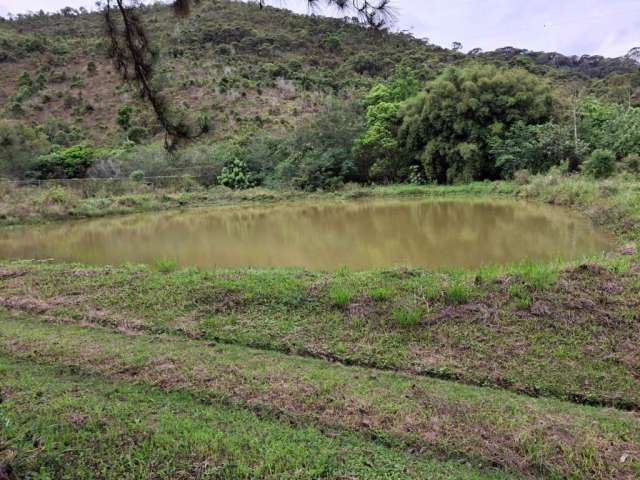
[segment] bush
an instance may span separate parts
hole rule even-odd
[[[135,143],[139,143],[148,136],[148,132],[146,128],[137,126],[132,126],[127,131],[127,137],[130,141]]]
[[[125,132],[128,131],[131,126],[131,120],[132,108],[128,105],[124,105],[119,108],[117,115],[116,122]]]
[[[425,92],[408,100],[401,111],[402,124],[398,134],[398,145],[411,156],[411,162],[422,162],[428,180],[443,183],[499,178],[500,170],[490,156],[490,140],[519,121],[523,124],[540,124],[548,121],[552,112],[552,97],[549,87],[537,77],[521,69],[502,70],[490,65],[473,65],[465,67],[450,67],[433,81],[428,83]]]
[[[47,155],[40,156],[35,164],[32,168],[32,173],[36,178],[41,179],[70,178],[81,178],[86,176],[87,171],[91,168],[98,157],[105,154],[105,150],[92,147],[85,145],[78,145],[64,149],[59,148]]]
[[[588,160],[583,165],[584,172],[598,179],[603,178],[608,178],[614,173],[616,160],[615,154],[612,151],[604,149],[595,149],[592,153]]]
[[[636,154],[632,154],[627,156],[622,160],[621,164],[621,168],[626,171],[633,174],[640,174],[640,155]]]
[[[134,182],[139,183],[143,182],[145,177],[144,172],[140,170],[136,170],[132,172],[131,172],[129,176],[129,179]]]
[[[222,172],[218,177],[218,183],[233,189],[245,189],[253,186],[250,178],[250,174],[247,165],[244,161],[234,157],[223,169]]]

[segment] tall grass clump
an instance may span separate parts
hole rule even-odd
[[[177,271],[177,261],[170,259],[155,259],[155,266],[158,272],[163,273],[171,273]]]
[[[409,328],[417,326],[420,322],[424,314],[424,309],[419,307],[414,308],[404,307],[397,307],[392,311],[392,315],[391,317],[394,325],[404,328]]]

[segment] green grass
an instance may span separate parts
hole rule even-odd
[[[422,308],[416,308],[398,307],[393,309],[392,314],[393,325],[398,325],[402,327],[413,327],[417,326],[422,318],[424,311]]]
[[[47,323],[47,319],[24,315],[10,317],[4,312],[0,318],[0,351],[13,359],[63,367],[82,377],[93,376],[142,388],[156,387],[166,394],[187,394],[206,404],[232,405],[257,412],[269,419],[285,419],[291,424],[341,432],[359,432],[397,451],[420,449],[430,458],[462,459],[474,465],[499,465],[505,471],[523,474],[542,473],[551,477],[581,477],[588,473],[594,478],[610,478],[635,471],[637,464],[635,459],[620,465],[619,456],[640,441],[640,426],[635,415],[610,409],[597,409],[555,400],[533,399],[502,391],[366,369],[327,364],[322,360],[297,358],[292,356],[228,345],[212,345],[208,342],[145,334],[114,333],[100,329]],[[48,410],[45,399],[37,404]],[[133,409],[137,403],[125,396]]]
[[[465,383],[495,386],[532,394],[621,406],[640,406],[640,384],[636,375],[639,360],[633,348],[640,340],[637,326],[640,298],[636,273],[631,272],[632,256],[611,263],[609,268],[589,266],[550,270],[554,274],[530,275],[531,267],[509,273],[437,273],[413,270],[337,273],[315,273],[298,270],[227,270],[205,271],[188,269],[162,274],[151,268],[137,266],[88,268],[75,265],[23,262],[4,264],[0,286],[1,304],[20,311],[43,311],[49,316],[76,323],[91,323],[117,328],[199,338],[284,352],[335,358],[346,363],[393,369],[426,375],[444,375]],[[395,294],[374,300],[369,293],[379,287]]]
[[[45,366],[0,355],[3,401],[0,405],[0,467],[11,468],[17,478],[88,478],[121,479],[160,478],[216,478],[235,479],[254,478],[275,479],[358,478],[503,479],[516,477],[491,468],[479,469],[457,461],[438,460],[427,455],[416,456],[376,443],[357,434],[336,430],[323,431],[313,426],[291,424],[235,407],[202,401],[188,392],[177,391],[169,393],[152,387],[78,373],[58,366]]]
[[[176,271],[177,267],[177,261],[170,259],[156,259],[155,263],[155,267],[159,273],[170,273]]]

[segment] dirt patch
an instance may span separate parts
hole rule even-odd
[[[375,315],[377,311],[375,303],[371,297],[367,295],[363,295],[348,303],[347,308],[348,315],[352,318],[357,318],[366,319]]]
[[[4,269],[0,268],[0,280],[11,279],[9,278],[14,278],[26,275],[31,272],[27,269]]]
[[[17,480],[18,477],[16,475],[13,468],[10,464],[6,463],[0,461],[0,480]]]
[[[315,298],[321,296],[327,290],[329,285],[329,280],[323,279],[318,281],[314,282],[308,287],[307,292],[307,298]]]
[[[567,275],[570,278],[576,278],[583,275],[600,276],[612,277],[612,272],[607,268],[597,264],[586,263],[575,267],[571,267],[564,269],[563,273]]]
[[[85,415],[81,413],[77,412],[73,412],[67,416],[67,421],[77,428],[81,428],[87,423],[88,417]]]
[[[493,307],[483,303],[469,303],[464,305],[450,306],[446,307],[442,310],[429,318],[423,320],[423,324],[427,326],[433,326],[455,320],[487,322],[497,317],[497,310]]]
[[[54,306],[43,300],[30,297],[0,297],[0,306],[11,309],[32,313],[41,314],[47,312]]]
[[[635,243],[631,243],[624,246],[620,249],[620,254],[622,255],[631,256],[635,256],[637,253],[637,247]]]
[[[199,321],[194,314],[188,314],[183,316],[182,316],[175,319],[175,325],[176,331],[190,338],[196,339],[204,337],[204,333],[202,332],[201,325]]]
[[[551,315],[552,311],[552,306],[548,303],[544,301],[538,300],[532,303],[529,310],[532,315],[546,317]]]
[[[201,314],[226,314],[238,312],[243,307],[243,296],[241,292],[234,290],[221,289],[210,287],[196,292],[193,298],[193,303]]]

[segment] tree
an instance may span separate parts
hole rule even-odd
[[[375,85],[365,98],[367,130],[354,143],[353,151],[356,162],[356,170],[360,181],[377,180],[375,181],[401,180],[408,166],[398,146],[397,138],[397,132],[399,125],[399,115],[401,104],[407,99],[417,94],[419,85],[412,72],[403,68],[397,68],[389,82]]]
[[[106,0],[104,15],[106,32],[110,42],[109,53],[117,69],[125,81],[134,81],[139,87],[141,97],[150,104],[159,123],[165,133],[165,147],[171,151],[179,141],[192,138],[204,132],[201,128],[196,134],[186,122],[183,116],[172,110],[167,101],[161,94],[161,88],[153,80],[154,68],[157,55],[152,46],[139,14],[136,0],[131,0],[132,4],[125,4],[125,0]],[[322,3],[356,15],[359,20],[375,31],[385,29],[394,18],[390,6],[391,0],[305,0],[312,9]],[[192,0],[174,0],[173,5],[176,16],[185,16],[189,14]],[[254,0],[261,9],[267,4],[267,0]],[[116,11],[120,21],[116,21],[114,10]]]
[[[533,75],[521,69],[502,70],[490,65],[473,65],[465,67],[450,67],[427,85],[425,91],[406,102],[401,112],[402,122],[398,135],[400,147],[409,155],[423,164],[428,180],[444,183],[498,178],[500,171],[489,153],[489,142],[492,137],[506,131],[517,122],[528,124],[538,124],[548,121],[552,112],[553,100],[548,85]]]
[[[520,121],[505,132],[490,138],[490,151],[501,178],[513,178],[517,170],[527,170],[532,173],[544,173],[552,167],[566,162],[568,168],[576,169],[581,162],[587,150],[587,145],[578,140],[577,149],[574,141],[572,125],[568,124],[547,123],[539,125],[527,125]]]

